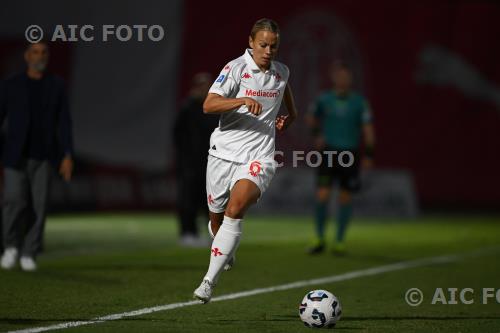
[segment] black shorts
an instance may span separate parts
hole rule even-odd
[[[350,150],[336,149],[332,147],[326,147],[322,155],[322,163],[317,169],[317,187],[330,187],[334,181],[338,181],[340,188],[346,190],[353,192],[359,191],[361,186],[360,177],[360,165],[359,154],[357,150]],[[330,160],[325,152],[326,151],[336,151],[338,154],[332,155]],[[354,158],[352,165],[349,155],[346,153],[341,154],[343,151],[351,153]],[[339,163],[339,158],[342,158],[342,163]]]

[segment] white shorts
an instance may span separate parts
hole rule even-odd
[[[241,179],[246,179],[250,180],[256,184],[260,190],[260,197],[266,191],[276,171],[276,162],[272,159],[258,160],[254,160],[245,164],[225,160],[209,155],[208,159],[206,179],[207,201],[209,210],[214,213],[220,213],[224,212],[228,203],[231,190],[237,181]]]

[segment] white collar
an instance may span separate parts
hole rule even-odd
[[[245,51],[244,55],[243,55],[246,62],[252,71],[261,71],[261,70],[255,62],[252,55],[253,51],[251,48],[247,48]],[[276,72],[276,68],[273,60],[271,63],[269,70],[268,70],[264,73],[272,72],[270,73]]]

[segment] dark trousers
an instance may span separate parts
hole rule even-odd
[[[177,206],[178,210],[180,226],[180,231],[181,235],[185,235],[189,234],[194,235],[198,235],[198,230],[196,222],[199,213],[202,212],[207,217],[206,221],[208,222],[208,210],[206,198],[205,171],[202,164],[201,168],[181,169],[178,179],[178,202]]]
[[[19,168],[4,168],[4,193],[3,216],[3,239],[5,248],[12,247],[20,249],[21,255],[30,256],[36,256],[42,249],[44,225],[45,225],[50,173],[50,163],[47,161],[42,161],[30,159],[23,163]]]

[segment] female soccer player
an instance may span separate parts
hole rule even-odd
[[[249,38],[249,49],[245,50],[244,54],[226,65],[212,86],[204,103],[204,112],[208,114],[221,114],[219,125],[211,135],[207,169],[207,198],[210,218],[209,231],[214,237],[212,245],[209,268],[201,284],[194,292],[194,297],[206,304],[211,298],[213,290],[223,269],[228,270],[234,261],[233,257],[241,238],[243,217],[248,208],[258,200],[268,187],[276,169],[274,158],[275,140],[275,129],[282,132],[296,119],[297,113],[291,89],[287,83],[289,76],[289,69],[283,64],[274,60],[278,50],[280,35],[278,24],[271,19],[260,19],[253,25]],[[277,116],[283,97],[289,115]]]

